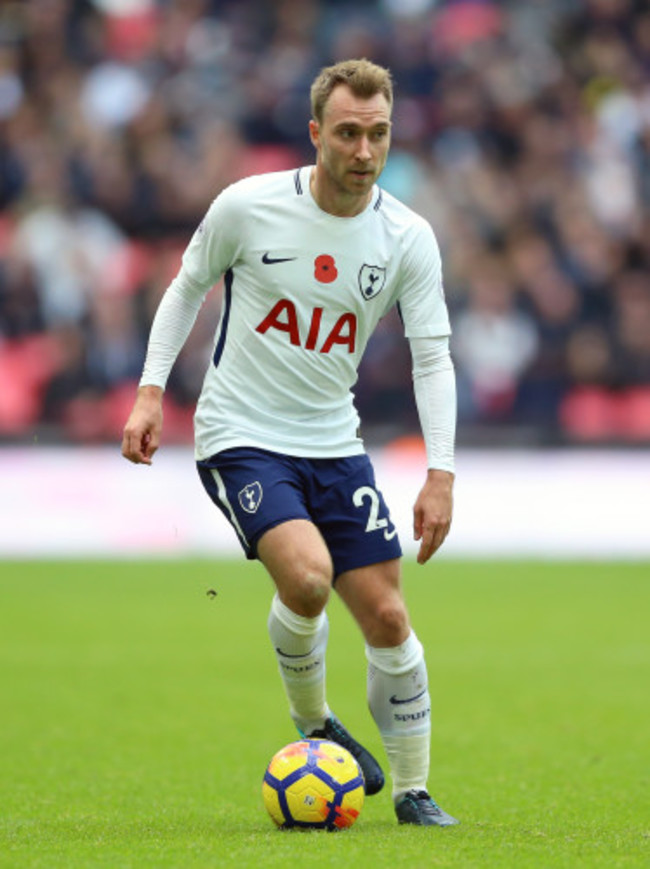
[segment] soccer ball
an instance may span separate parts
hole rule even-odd
[[[305,828],[334,830],[348,828],[355,822],[361,811],[365,798],[364,779],[357,761],[346,749],[331,741],[315,739],[306,739],[291,743],[276,753],[271,760],[265,773],[262,786],[264,804],[274,822],[281,828]]]

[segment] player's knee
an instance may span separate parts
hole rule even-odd
[[[324,566],[312,567],[304,569],[300,581],[300,594],[305,614],[312,617],[318,615],[324,608],[329,598],[331,587],[331,570]]]
[[[371,645],[379,647],[391,647],[402,644],[408,636],[410,629],[408,614],[406,608],[401,600],[396,599],[379,602],[376,610],[366,638]]]
[[[330,595],[332,580],[332,569],[331,564],[324,562],[313,562],[296,567],[292,581],[287,591],[291,601],[291,607],[299,614],[309,617],[314,617],[320,614],[325,607]]]

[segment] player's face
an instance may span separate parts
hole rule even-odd
[[[360,212],[368,204],[372,188],[384,167],[390,144],[390,106],[382,93],[369,98],[359,98],[345,85],[338,85],[331,94],[325,106],[321,123],[310,121],[310,137],[317,151],[317,167],[315,177],[315,193],[318,204],[331,213],[349,216]]]

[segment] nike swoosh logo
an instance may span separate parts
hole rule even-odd
[[[291,257],[285,258],[281,257],[279,258],[271,257],[267,251],[262,257],[262,262],[265,264],[275,264],[293,261],[297,259],[297,257]]]
[[[299,655],[285,653],[278,647],[274,650],[280,655],[286,658],[298,659],[299,658],[305,658],[309,656],[314,652],[315,648],[304,654],[297,654]]]
[[[404,699],[400,699],[393,695],[389,698],[389,702],[394,705],[404,704],[408,703],[413,702],[418,699],[425,695],[428,689],[426,688],[414,696],[409,698]]]

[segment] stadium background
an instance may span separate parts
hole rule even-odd
[[[295,166],[313,159],[306,132],[309,82],[321,66],[347,56],[366,56],[391,68],[396,82],[394,145],[381,183],[430,219],[442,247],[459,391],[459,518],[447,546],[449,554],[525,549],[538,553],[644,555],[650,548],[640,511],[650,474],[650,209],[650,10],[642,0],[449,0],[328,0],[34,0],[0,3],[0,462],[5,504],[12,504],[0,540],[3,554],[175,552],[220,548],[213,515],[188,466],[192,408],[207,362],[220,303],[220,287],[212,292],[170,379],[166,400],[165,448],[157,459],[158,477],[127,467],[116,450],[141,368],[151,317],[195,226],[218,191],[242,175]],[[363,363],[357,399],[367,441],[380,462],[388,495],[399,499],[407,472],[417,485],[417,420],[411,389],[409,352],[395,316],[381,323]],[[155,495],[158,510],[148,531],[137,518]],[[183,495],[165,513],[161,505],[184,484]]]

